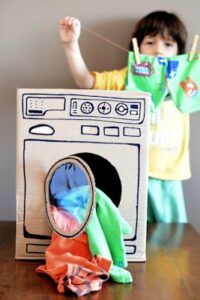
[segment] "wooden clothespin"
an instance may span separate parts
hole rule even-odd
[[[192,46],[190,51],[188,60],[191,61],[193,57],[197,50],[197,46],[199,38],[199,35],[197,34],[195,34],[193,41]]]
[[[137,41],[137,38],[133,38],[132,40],[133,48],[135,55],[136,64],[140,64],[141,63],[140,58],[139,49]]]

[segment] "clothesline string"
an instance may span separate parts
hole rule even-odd
[[[125,52],[128,53],[129,51],[125,48],[114,42],[107,38],[106,38],[90,29],[88,27],[82,26],[83,29],[88,32],[101,39],[109,43]]]
[[[115,42],[114,42],[111,40],[107,38],[106,38],[98,33],[97,33],[89,28],[85,26],[82,25],[82,29],[92,34],[98,38],[107,42],[118,48],[127,53],[130,51],[128,50]],[[197,46],[197,39],[198,41],[197,37],[200,37],[197,35],[195,35],[194,41],[196,39],[196,41],[195,45],[196,47],[193,47],[192,52],[193,56],[195,54],[200,54],[200,51],[198,51],[194,48],[198,47]],[[193,40],[193,45],[194,43],[194,42]]]

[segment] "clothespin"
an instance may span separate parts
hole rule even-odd
[[[140,58],[139,49],[137,41],[137,38],[133,38],[132,40],[133,48],[135,55],[136,64],[140,64],[141,63]]]
[[[192,46],[190,51],[188,60],[191,61],[195,53],[196,53],[198,41],[199,39],[199,35],[197,34],[195,34],[193,41]]]

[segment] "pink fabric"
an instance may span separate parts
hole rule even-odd
[[[63,209],[59,207],[57,207],[53,205],[51,205],[51,213],[55,222],[55,223],[58,228],[63,230],[67,232],[71,232],[76,231],[79,229],[80,229],[80,225],[76,219],[73,216]]]

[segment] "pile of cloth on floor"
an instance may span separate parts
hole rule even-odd
[[[123,237],[131,233],[131,227],[127,222],[120,214],[118,209],[113,203],[111,199],[100,189],[96,188],[95,199],[96,203],[89,220],[83,232],[79,235],[70,239],[60,235],[53,231],[50,244],[47,248],[45,254],[45,264],[40,266],[35,270],[39,273],[44,273],[50,276],[56,282],[58,292],[63,293],[69,291],[81,296],[89,293],[93,291],[98,291],[102,288],[102,283],[109,279],[119,283],[131,283],[133,279],[130,272],[126,270],[127,264],[126,254]],[[64,199],[59,199],[59,211],[54,207],[52,211],[56,213],[56,219],[59,224],[59,212],[65,208],[65,201],[60,201]],[[74,197],[76,193],[80,194],[79,187],[78,190],[74,189],[72,195]],[[66,215],[61,213],[61,217],[62,223]],[[85,191],[90,188],[86,186]]]

